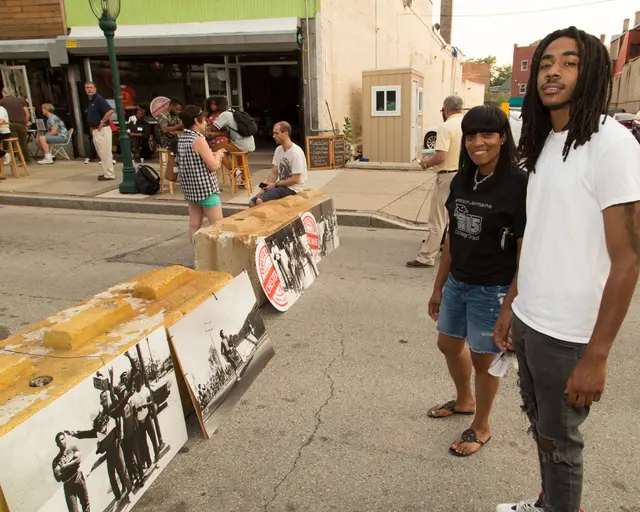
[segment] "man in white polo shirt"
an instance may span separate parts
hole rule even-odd
[[[498,505],[497,512],[580,512],[583,480],[583,440],[579,427],[587,418],[592,404],[599,401],[605,389],[608,356],[626,314],[637,283],[640,265],[640,147],[629,131],[606,115],[611,95],[611,61],[607,50],[598,38],[572,27],[549,34],[538,46],[531,65],[531,75],[522,111],[523,126],[520,147],[525,166],[530,174],[527,197],[527,222],[520,258],[516,292],[506,297],[494,333],[496,344],[503,349],[514,348],[518,359],[520,390],[538,449],[541,479],[541,492],[538,498],[518,503]],[[632,449],[621,426],[611,424],[611,433]],[[513,347],[508,340],[512,296],[517,294],[513,305]],[[505,475],[516,468],[503,468]]]

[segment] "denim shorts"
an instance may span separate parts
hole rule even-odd
[[[45,139],[47,143],[59,144],[66,143],[68,137],[64,137],[59,135],[45,135]]]
[[[500,352],[495,344],[493,332],[495,324],[500,312],[503,300],[509,290],[509,286],[490,286],[472,285],[457,281],[450,274],[444,288],[438,320],[437,331],[442,334],[453,337],[466,339],[471,351],[480,354],[496,354]]]

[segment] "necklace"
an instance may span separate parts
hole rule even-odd
[[[479,168],[478,170],[477,168],[474,177],[474,184],[473,189],[475,192],[480,184],[481,184],[493,176],[493,171],[491,174],[487,175],[480,180],[478,181]]]

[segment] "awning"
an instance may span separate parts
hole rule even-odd
[[[191,53],[217,53],[289,51],[298,49],[297,34],[299,22],[298,18],[275,18],[269,19],[192,23],[144,25],[123,25],[118,27],[115,36],[115,43],[118,55],[133,55]],[[82,56],[107,55],[106,40],[96,22],[96,26],[83,26],[73,27],[68,36],[60,36],[57,41],[64,42],[69,54]]]
[[[4,40],[0,41],[0,60],[11,59],[49,59],[49,48],[55,45],[55,39],[28,39],[26,40]]]

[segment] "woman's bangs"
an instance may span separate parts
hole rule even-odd
[[[500,110],[483,105],[484,106],[475,107],[469,110],[464,116],[462,122],[462,130],[464,135],[474,135],[478,133],[504,133],[506,129],[506,115]]]

